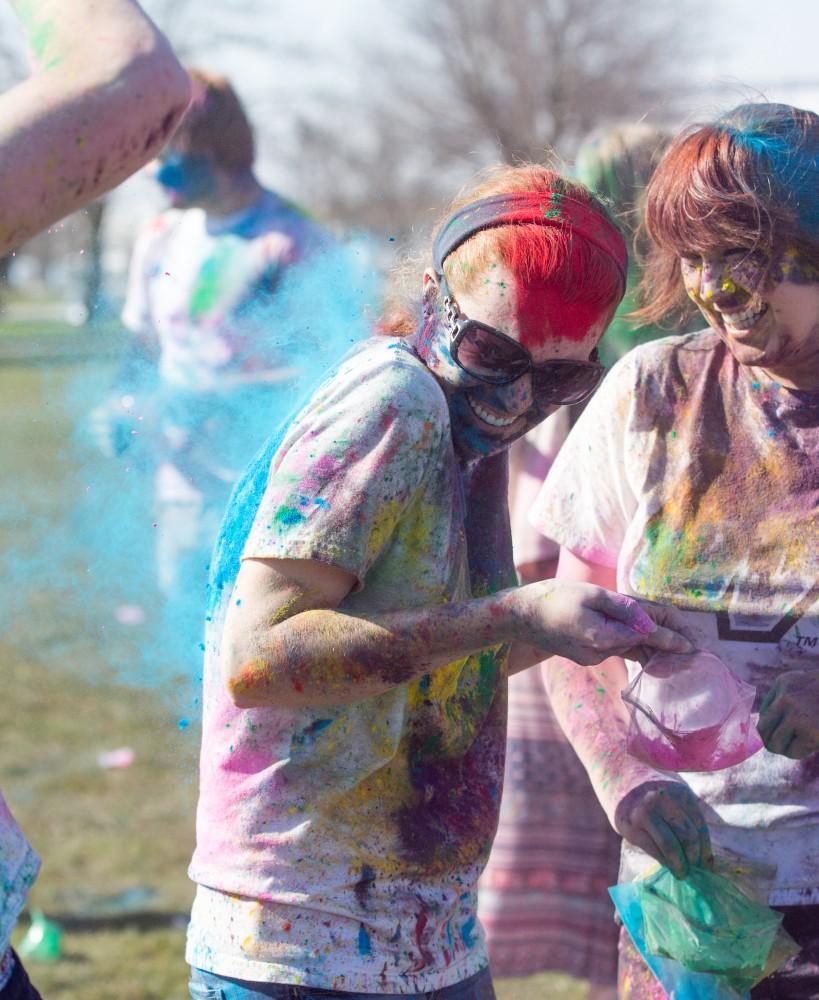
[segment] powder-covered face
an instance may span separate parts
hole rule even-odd
[[[190,153],[172,146],[168,148],[156,173],[156,180],[164,189],[175,208],[189,208],[205,204],[215,193],[218,187],[218,177],[209,157]]]
[[[711,327],[719,334],[740,364],[761,367],[788,386],[815,388],[819,358],[819,271],[791,249],[777,254],[772,258],[760,251],[729,250],[720,253],[686,254],[681,257],[681,271],[687,294],[696,304]]]
[[[509,269],[500,263],[490,265],[468,291],[456,295],[459,310],[466,316],[491,326],[526,347],[536,364],[555,359],[586,361],[611,320],[617,303],[604,307],[565,303],[552,287],[519,285]],[[450,334],[442,317],[427,324],[415,343],[418,353],[442,385],[448,397],[455,446],[461,456],[467,458],[486,456],[504,449],[555,410],[555,406],[539,406],[533,394],[531,377],[527,374],[507,385],[495,386],[481,382],[463,371],[453,360],[449,349]],[[433,281],[429,273],[424,280]]]

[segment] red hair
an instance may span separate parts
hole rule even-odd
[[[487,229],[473,235],[447,257],[444,263],[444,276],[454,296],[472,289],[492,263],[501,263],[509,268],[520,286],[548,285],[566,304],[601,308],[618,303],[624,291],[622,273],[616,262],[597,246],[561,227],[524,223]],[[436,231],[454,211],[474,201],[493,195],[518,193],[563,194],[570,196],[611,221],[603,205],[582,185],[540,165],[525,164],[518,166],[498,166],[486,171],[483,180],[458,194],[436,227]],[[416,267],[414,277],[417,283],[408,302],[405,288],[403,302],[387,312],[378,329],[388,334],[409,335],[417,329],[417,304],[420,279]],[[428,251],[424,261],[432,261]]]
[[[760,249],[769,254],[793,247],[807,260],[819,266],[819,159],[819,115],[782,104],[759,104],[742,105],[712,124],[692,127],[674,140],[660,162],[647,187],[644,225],[652,244],[648,254],[642,288],[645,307],[635,314],[653,323],[676,311],[683,313],[690,310],[679,268],[679,257],[686,252],[706,253],[736,248]]]

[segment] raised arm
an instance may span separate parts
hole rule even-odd
[[[707,827],[696,798],[682,780],[644,764],[626,752],[628,717],[619,693],[627,686],[627,672],[623,657],[615,655],[592,667],[581,666],[567,658],[554,657],[543,665],[544,680],[555,715],[588,773],[596,793],[614,828],[625,838],[667,866],[680,878],[686,875],[690,865],[711,863],[711,850]],[[583,582],[613,589],[617,586],[615,569],[586,561],[562,549],[556,579],[557,585]],[[658,607],[653,613],[657,620],[673,627],[675,623],[669,612]]]
[[[190,91],[188,78],[162,35],[132,0],[12,0],[26,32],[34,63],[33,75],[0,97],[0,255],[10,251],[35,233],[114,187],[157,154],[167,140],[187,106]]]
[[[488,597],[361,617],[337,609],[355,584],[355,577],[341,569],[307,560],[246,559],[242,564],[230,602],[222,650],[223,677],[234,701],[241,707],[272,705],[283,708],[313,708],[365,700],[485,648],[523,638],[548,653],[567,653],[584,662],[596,662],[613,650],[626,653],[638,642],[665,649],[687,650],[689,644],[673,631],[655,625],[637,603],[597,587],[570,583],[557,587],[553,580],[503,591]]]

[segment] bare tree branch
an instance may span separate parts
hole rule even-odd
[[[669,109],[682,89],[689,22],[694,0],[658,0],[652,5],[636,0],[494,0],[404,0],[395,33],[401,45],[372,44],[360,53],[361,91],[356,99],[355,124],[343,107],[302,114],[296,153],[303,161],[320,156],[323,168],[313,171],[313,193],[323,205],[349,219],[379,220],[385,226],[407,226],[420,200],[433,207],[452,181],[491,161],[543,160],[555,146],[568,156],[588,129],[607,120],[644,117],[659,105]],[[348,174],[356,168],[364,171],[364,184]]]

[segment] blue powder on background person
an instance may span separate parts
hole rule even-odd
[[[56,446],[47,471],[52,484],[44,489],[41,473],[35,481],[16,480],[0,499],[0,528],[9,540],[4,553],[5,598],[0,622],[6,642],[30,657],[32,622],[39,628],[36,655],[91,679],[103,679],[87,665],[104,663],[113,678],[132,685],[152,687],[177,702],[186,716],[196,687],[210,548],[199,565],[190,565],[176,601],[163,601],[157,591],[154,551],[158,524],[152,492],[153,466],[149,405],[142,421],[134,412],[130,429],[134,431],[132,447],[114,461],[104,461],[89,446],[87,426],[82,423],[90,400],[102,398],[110,385],[110,364],[90,363],[78,368],[45,367],[36,374],[42,408],[33,419],[45,425],[49,438],[57,438],[66,425],[76,429]],[[285,383],[235,395],[226,416],[235,429],[226,449],[237,477],[269,435],[276,433],[350,347],[369,333],[365,305],[378,300],[378,278],[366,267],[367,248],[339,245],[311,260],[309,267],[293,269],[279,285],[276,296],[247,305],[265,342],[259,348],[284,357],[295,376]],[[222,508],[213,519],[211,542],[216,538]],[[226,503],[233,481],[221,483]]]
[[[174,207],[149,224],[136,243],[123,319],[132,341],[112,385],[108,365],[88,363],[67,374],[52,367],[38,376],[46,407],[31,419],[47,423],[50,416],[78,429],[47,464],[54,496],[44,495],[41,472],[33,483],[22,482],[1,500],[0,523],[13,536],[7,571],[6,636],[31,656],[29,625],[44,619],[36,651],[58,665],[98,677],[100,661],[118,680],[174,692],[187,711],[199,670],[206,583],[211,551],[232,485],[257,450],[356,341],[366,336],[365,304],[378,300],[378,281],[369,269],[367,243],[342,245],[297,207],[259,184],[253,172],[254,145],[251,124],[227,79],[191,69],[194,98],[182,124],[163,153],[157,176]],[[98,447],[110,460],[101,462],[90,446]]]

